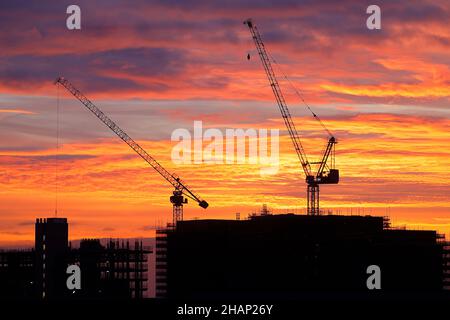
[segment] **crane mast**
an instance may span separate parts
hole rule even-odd
[[[307,215],[320,215],[319,199],[320,191],[319,184],[337,184],[339,180],[339,171],[334,168],[334,146],[337,142],[335,138],[329,133],[330,137],[320,162],[309,162],[303,147],[301,143],[299,134],[296,128],[288,108],[270,61],[269,55],[266,50],[260,34],[257,28],[250,18],[244,22],[248,27],[252,35],[253,40],[257,50],[277,103],[279,109],[302,167],[306,178],[307,188]],[[318,164],[318,169],[315,175],[312,173],[311,164]],[[331,169],[327,164],[331,154]],[[317,120],[317,115],[313,114]]]
[[[205,200],[201,199],[199,195],[190,189],[185,182],[180,179],[176,174],[172,174],[165,169],[160,163],[151,156],[136,142],[127,134],[113,121],[107,116],[65,78],[59,77],[55,82],[55,83],[63,86],[89,110],[109,128],[152,167],[167,181],[175,188],[171,197],[170,200],[173,205],[173,226],[176,226],[176,223],[183,220],[183,204],[187,204],[187,197],[197,202],[201,208],[206,209],[209,205]]]

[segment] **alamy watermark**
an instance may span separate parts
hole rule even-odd
[[[66,286],[68,290],[80,290],[81,288],[81,270],[79,266],[77,265],[69,265],[66,270],[66,274],[68,274],[69,275],[66,281]]]
[[[69,15],[66,19],[66,26],[68,30],[81,30],[81,9],[79,5],[73,4],[68,6],[66,10],[66,14]],[[369,5],[366,10],[366,13],[370,15],[366,21],[366,27],[370,30],[381,30],[381,8],[377,5]]]
[[[381,28],[381,8],[377,5],[371,5],[367,7],[366,12],[366,13],[371,15],[366,19],[366,25],[369,30],[380,30]]]
[[[377,290],[381,289],[381,268],[377,265],[371,265],[367,267],[366,272],[369,276],[366,281],[366,285],[369,290],[372,290],[377,289]]]
[[[69,15],[66,20],[66,26],[68,30],[81,30],[81,10],[79,6],[77,5],[69,5],[66,10],[66,13]]]
[[[172,142],[179,142],[172,149],[171,156],[173,163],[178,164],[252,164],[260,166],[260,174],[264,175],[277,174],[279,166],[279,129],[255,129],[251,128],[243,129],[226,129],[222,130],[214,128],[209,128],[203,131],[203,125],[202,121],[194,121],[193,128],[193,134],[187,129],[183,128],[179,128],[173,131],[171,137]]]

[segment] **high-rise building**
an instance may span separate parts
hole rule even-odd
[[[25,299],[36,298],[40,300],[87,299],[141,299],[146,298],[148,277],[148,255],[152,253],[152,247],[143,245],[143,241],[135,239],[130,245],[130,239],[112,240],[103,243],[100,239],[82,239],[79,248],[71,248],[68,241],[68,222],[66,218],[38,218],[35,224],[35,249],[25,250],[0,250],[0,298],[16,299],[27,298]],[[81,288],[73,290],[67,287],[67,281],[70,275],[66,273],[68,265],[76,265],[80,266]]]
[[[66,274],[68,251],[69,251],[68,242],[68,224],[66,218],[38,218],[35,224],[35,242],[36,264],[35,268],[36,272],[36,289],[38,297],[45,299],[48,298],[61,298],[67,293],[66,282]]]

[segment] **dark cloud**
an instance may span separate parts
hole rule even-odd
[[[0,234],[9,235],[15,236],[19,236],[28,234],[27,232],[11,231],[0,231]]]
[[[450,14],[449,7],[439,5],[438,3],[432,3],[424,1],[419,1],[409,1],[401,5],[398,3],[392,3],[387,2],[385,5],[386,10],[384,13],[383,18],[388,22],[392,22],[401,21],[405,23],[411,22],[416,23],[435,22],[439,21],[448,20]]]
[[[142,227],[141,226],[140,230],[145,231],[153,231],[161,228],[161,226],[159,225],[146,225]]]
[[[24,222],[19,222],[18,225],[21,226],[32,226],[36,223],[33,221],[22,221]]]
[[[183,50],[156,48],[127,48],[129,49],[104,51],[87,54],[65,54],[53,56],[45,56],[23,55],[0,58],[0,82],[7,86],[26,87],[31,84],[37,85],[49,82],[60,75],[70,79],[82,89],[88,92],[98,92],[133,89],[141,89],[159,91],[167,90],[167,85],[162,83],[145,86],[129,79],[105,76],[106,73],[121,73],[133,76],[146,76],[150,77],[167,76],[174,76],[183,71],[185,59]]]
[[[0,162],[4,167],[10,166],[25,165],[48,165],[54,163],[55,159],[56,159],[56,155],[43,155],[21,156],[12,156],[0,155]],[[95,156],[87,155],[80,155],[82,154],[74,155],[62,154],[57,156],[58,163],[69,163],[74,161],[95,158]]]

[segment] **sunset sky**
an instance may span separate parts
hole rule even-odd
[[[58,76],[66,77],[169,170],[178,174],[211,205],[205,211],[192,202],[185,207],[185,218],[234,218],[237,211],[244,217],[265,203],[277,213],[289,211],[303,212],[306,202],[304,176],[281,117],[247,27],[241,22],[250,17],[254,19],[269,51],[303,94],[306,100],[337,138],[336,163],[341,175],[341,184],[321,187],[321,206],[339,213],[390,215],[394,226],[416,229],[433,229],[450,236],[450,4],[448,0],[422,1],[377,1],[382,13],[382,30],[368,30],[366,8],[374,1],[196,1],[192,0],[140,1],[35,1],[3,0],[0,8],[0,246],[30,245],[34,242],[34,218],[54,216],[55,209],[55,172],[58,167],[58,216],[69,218],[71,238],[94,237],[152,237],[156,228],[171,220],[172,209],[169,199],[173,188],[64,89],[60,87],[60,150],[56,150],[57,87],[53,83]],[[194,120],[203,121],[204,128],[231,128],[280,129],[280,166],[277,174],[261,176],[258,165],[173,164],[171,133],[178,128],[193,130]],[[317,160],[328,138],[284,80],[280,82],[310,160]],[[66,7],[77,3],[81,9],[81,30],[69,31],[66,27]]]

